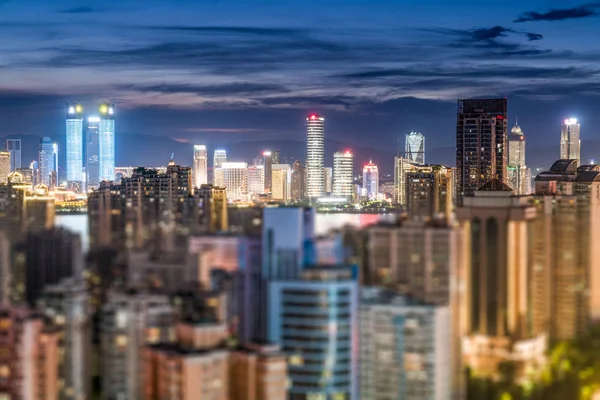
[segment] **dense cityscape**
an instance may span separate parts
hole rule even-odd
[[[332,168],[325,165],[326,119],[318,114],[306,116],[306,160],[289,165],[277,149],[266,149],[251,162],[228,159],[227,151],[196,143],[184,166],[172,159],[162,168],[114,166],[118,111],[113,104],[103,103],[89,116],[78,102],[66,105],[66,166],[58,165],[58,146],[45,136],[39,143],[39,159],[23,167],[20,140],[9,139],[0,160],[0,399],[308,399],[312,400],[373,399],[510,399],[595,398],[599,395],[597,318],[600,307],[600,281],[593,239],[600,222],[600,167],[580,163],[580,123],[569,116],[555,131],[557,162],[533,177],[526,163],[525,133],[517,123],[509,129],[506,98],[458,100],[456,123],[456,167],[426,164],[425,136],[418,132],[407,132],[395,157],[393,181],[383,183],[372,160],[355,172],[352,149],[335,149]],[[334,224],[334,229],[316,233],[320,214],[336,218],[353,213],[374,216],[362,224]],[[85,237],[56,220],[70,214],[87,218]],[[66,170],[65,182],[58,182],[60,170]]]

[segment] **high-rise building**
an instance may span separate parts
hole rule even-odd
[[[228,227],[227,200],[226,188],[218,187],[211,185],[203,185],[195,191],[195,203],[199,208],[199,223],[202,231],[214,233],[227,231]]]
[[[580,125],[576,118],[569,118],[564,120],[564,122],[561,127],[560,155],[560,159],[573,159],[580,160]]]
[[[274,200],[287,202],[290,198],[290,188],[291,184],[290,179],[291,169],[290,165],[286,164],[272,164],[272,173],[271,198]]]
[[[373,164],[372,160],[367,164],[363,167],[363,187],[366,197],[370,200],[374,200],[378,198],[379,192],[379,173],[377,165]]]
[[[49,192],[48,186],[40,185],[36,185],[33,192],[26,192],[24,199],[24,220],[25,224],[24,228],[29,232],[36,232],[43,231],[47,229],[51,229],[54,225],[55,217],[55,198],[53,194]]]
[[[248,188],[248,176],[247,163],[243,162],[226,162],[221,164],[221,168],[223,176],[223,185],[226,189],[227,199],[231,201],[247,201],[248,195],[247,186]]]
[[[100,181],[113,181],[115,178],[115,120],[114,118],[115,108],[113,104],[104,103],[99,106],[100,117],[99,128],[99,161]]]
[[[59,399],[78,398],[88,398],[91,387],[91,347],[92,343],[91,314],[89,294],[85,285],[73,279],[66,279],[57,284],[47,286],[44,290],[43,296],[38,301],[39,308],[46,318],[51,321],[58,331],[58,351],[59,355],[58,362],[59,394]]]
[[[425,164],[425,139],[424,135],[418,132],[411,132],[406,135],[405,144],[405,152],[404,156],[410,163],[421,165]]]
[[[260,195],[265,193],[265,185],[264,181],[265,177],[265,172],[264,165],[254,165],[248,167],[248,193],[250,197]]]
[[[101,350],[103,355],[100,368],[102,379],[103,392],[106,398],[113,399],[141,399],[147,386],[142,384],[142,378],[146,368],[143,355],[146,346],[163,342],[169,342],[172,334],[173,318],[173,310],[167,296],[163,295],[140,292],[132,289],[125,292],[110,292],[101,310],[100,334]]]
[[[546,300],[543,291],[534,289],[541,274],[536,274],[530,263],[533,248],[530,244],[535,236],[533,228],[537,210],[530,203],[530,199],[524,196],[515,196],[513,190],[505,184],[494,178],[474,192],[474,196],[464,198],[463,207],[457,208],[456,215],[470,242],[470,251],[465,276],[465,299],[463,305],[465,316],[465,336],[463,340],[463,353],[466,364],[482,376],[492,376],[497,373],[499,364],[508,360],[515,363],[517,376],[521,376],[530,368],[535,370],[545,363],[545,353],[547,349],[547,332],[537,332],[532,329],[531,314],[538,302]],[[529,348],[527,352],[521,351],[525,347]]]
[[[323,169],[324,185],[325,195],[329,195],[333,193],[333,168],[331,167],[324,167]]]
[[[6,149],[10,154],[10,172],[16,171],[22,167],[21,158],[21,139],[8,139],[6,142]]]
[[[395,202],[401,205],[406,205],[406,176],[408,172],[414,171],[417,168],[405,158],[396,156],[394,164],[394,198]]]
[[[272,160],[273,164],[278,164],[283,163],[284,160],[280,160],[280,150],[278,149],[274,149],[272,153]],[[287,159],[287,157],[284,158]]]
[[[292,164],[291,181],[291,188],[290,197],[292,201],[299,201],[304,199],[304,175],[305,177],[304,169],[301,162],[297,160]]]
[[[39,315],[25,307],[0,305],[0,399],[32,399],[59,400],[59,380],[57,364],[60,358],[57,344],[59,333],[51,328]]]
[[[264,176],[264,192],[271,195],[272,189],[272,178],[273,170],[272,172],[273,160],[273,156],[271,151],[263,151],[263,156]]]
[[[285,354],[275,345],[261,345],[249,343],[244,347],[233,351],[230,355],[230,400],[284,400],[287,396],[287,362]]]
[[[226,150],[220,149],[218,149],[214,151],[213,162],[213,168],[220,168],[223,163],[227,162],[227,157]]]
[[[452,347],[451,314],[448,305],[435,305],[419,302],[380,288],[364,288],[362,292],[359,323],[360,335],[360,399],[405,399],[410,400],[433,399],[452,399],[452,389],[453,357],[458,356],[450,351]]]
[[[500,99],[477,99],[459,100],[458,105],[456,139],[456,149],[457,199],[460,205],[464,196],[471,196],[475,191],[493,178],[496,178],[502,182],[507,182],[508,153],[507,132],[508,123],[507,118],[507,98]]]
[[[193,173],[194,187],[199,188],[203,185],[208,184],[208,156],[207,149],[205,145],[195,145],[194,148],[193,169]]]
[[[87,119],[86,135],[85,140],[85,164],[86,186],[88,191],[99,189],[100,181],[99,147],[100,117],[96,116],[89,116]]]
[[[52,189],[55,186],[59,186],[59,157],[58,159],[59,153],[58,155],[59,150],[58,145],[57,143],[53,143],[53,159],[54,171],[53,169],[54,175],[53,174],[54,180],[53,184],[50,185]]]
[[[40,183],[45,185],[49,187],[49,188],[53,186],[52,177],[52,173],[55,169],[54,162],[54,146],[49,137],[45,137],[40,140],[39,155]],[[1,167],[0,168],[0,183],[2,178]]]
[[[11,287],[14,287],[12,280],[12,266],[10,256],[10,243],[7,232],[4,230],[0,229],[0,305],[9,304]]]
[[[354,192],[353,181],[353,174],[354,160],[353,153],[349,150],[344,150],[346,151],[334,153],[333,162],[334,163],[333,170],[333,195],[337,197],[343,197],[352,198]]]
[[[306,120],[307,132],[307,146],[306,169],[307,176],[306,185],[306,195],[310,200],[325,195],[323,172],[324,162],[324,147],[325,141],[324,122],[325,118],[312,113]]]
[[[80,189],[83,181],[83,174],[82,170],[83,166],[83,107],[79,104],[67,104],[66,117],[66,166],[67,164],[66,178],[71,186],[79,186]]]
[[[356,400],[361,397],[358,394],[358,314],[358,287],[353,268],[344,266],[322,267],[318,266],[305,269],[301,277],[269,282],[268,324],[268,337],[269,341],[280,345],[289,356],[288,371],[290,386],[288,390],[289,398],[308,399],[308,392],[315,398]]]
[[[453,169],[449,167],[441,165],[422,165],[420,166],[415,166],[414,170],[406,173],[406,208],[410,217],[415,218],[430,218],[440,214],[450,217],[453,208],[452,197],[454,192],[453,187]]]
[[[6,151],[0,151],[0,184],[7,183],[8,183],[8,177],[11,172],[10,157],[10,152]]]
[[[514,127],[512,128],[508,138],[509,147],[507,175],[507,184],[514,190],[516,195],[526,195],[531,193],[531,170],[526,166],[525,153],[525,136],[517,121]]]

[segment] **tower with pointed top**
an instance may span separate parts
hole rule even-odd
[[[529,168],[527,168],[525,157],[525,137],[521,128],[518,124],[518,120],[515,118],[515,124],[511,130],[508,139],[508,151],[507,184],[514,190],[517,195],[525,195],[531,193],[531,172]]]
[[[379,192],[379,179],[378,166],[373,163],[371,159],[370,159],[369,163],[364,166],[363,171],[363,183],[364,195],[370,200],[376,200]]]

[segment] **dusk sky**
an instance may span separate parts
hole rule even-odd
[[[73,99],[91,106],[108,99],[118,104],[117,135],[133,133],[168,137],[179,141],[217,145],[247,141],[304,140],[304,116],[313,111],[326,116],[326,137],[355,146],[391,151],[398,136],[415,129],[426,134],[428,148],[454,147],[456,99],[463,97],[508,97],[511,125],[517,116],[529,142],[528,152],[551,146],[558,146],[561,120],[571,115],[582,122],[582,140],[596,140],[600,121],[600,74],[599,70],[600,4],[578,4],[571,1],[383,0],[260,1],[242,0],[124,0],[118,1],[0,0],[0,135],[64,135],[64,104]]]

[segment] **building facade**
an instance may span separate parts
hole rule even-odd
[[[560,159],[573,159],[580,160],[580,125],[576,118],[569,118],[564,121],[561,127],[560,154]]]
[[[460,205],[464,196],[471,196],[478,189],[494,177],[501,181],[506,183],[508,162],[507,121],[507,98],[500,99],[477,99],[459,100],[458,105],[456,135],[456,147],[457,199]]]
[[[423,166],[415,166],[414,170],[406,173],[406,208],[408,213],[411,218],[423,219],[441,215],[449,219],[453,208],[453,195],[454,191],[453,186],[454,176],[452,168],[441,165],[425,165]]]
[[[21,152],[22,154],[21,145],[21,139],[8,139],[6,142],[6,149],[10,154],[10,172],[16,171],[22,167]]]
[[[6,151],[0,151],[0,184],[3,184],[8,183],[8,177],[11,172],[10,152]]]
[[[507,174],[507,184],[514,190],[517,195],[524,195],[531,194],[531,172],[526,163],[525,153],[526,147],[525,135],[517,122],[511,130],[508,140],[509,146],[509,150]]]
[[[52,180],[52,174],[55,170],[54,159],[54,146],[49,137],[45,137],[40,141],[39,156],[39,161],[40,177],[41,183],[49,187],[53,187],[54,183]],[[2,174],[0,170],[0,180]]]
[[[411,132],[406,135],[405,144],[405,152],[404,156],[410,163],[421,165],[425,164],[425,139],[424,135],[418,132]]]
[[[304,179],[305,173],[302,164],[298,159],[292,164],[291,179],[291,188],[290,197],[292,201],[300,201],[304,199],[305,195],[305,184]]]
[[[199,188],[203,185],[208,184],[208,156],[207,149],[205,145],[194,145],[193,170],[193,176],[194,188]]]
[[[83,179],[83,174],[82,170],[83,164],[83,107],[79,104],[67,104],[66,117],[66,149],[65,153],[66,161],[66,178],[71,186],[81,186]]]
[[[306,184],[306,196],[311,199],[323,196],[325,192],[323,172],[324,164],[324,155],[325,133],[324,129],[325,119],[315,114],[311,114],[306,120],[307,136],[307,143],[306,170],[307,177]]]
[[[89,116],[87,119],[86,135],[85,140],[85,165],[86,187],[88,191],[98,189],[100,182],[100,162],[99,147],[100,117],[96,116]]]
[[[99,177],[100,181],[113,181],[115,178],[115,121],[114,116],[115,112],[115,108],[114,104],[102,103],[99,107],[100,118],[99,127]]]
[[[364,195],[370,200],[374,200],[378,198],[379,192],[379,173],[377,165],[373,164],[371,159],[368,164],[363,167],[363,185]]]
[[[349,150],[344,150],[346,151],[334,153],[333,160],[334,165],[333,170],[333,195],[336,197],[345,197],[350,199],[353,197],[354,191],[353,179],[354,159],[353,153]]]
[[[226,189],[227,197],[228,201],[247,201],[248,197],[248,167],[246,162],[226,162],[221,164],[220,170],[221,168],[223,179],[223,185]]]
[[[395,157],[394,168],[394,199],[396,203],[402,205],[406,205],[406,185],[407,173],[415,170],[416,169],[415,165],[411,163],[405,158],[399,157]]]
[[[272,164],[272,174],[271,197],[273,200],[286,202],[290,200],[291,181],[290,183],[291,168],[289,164]]]

